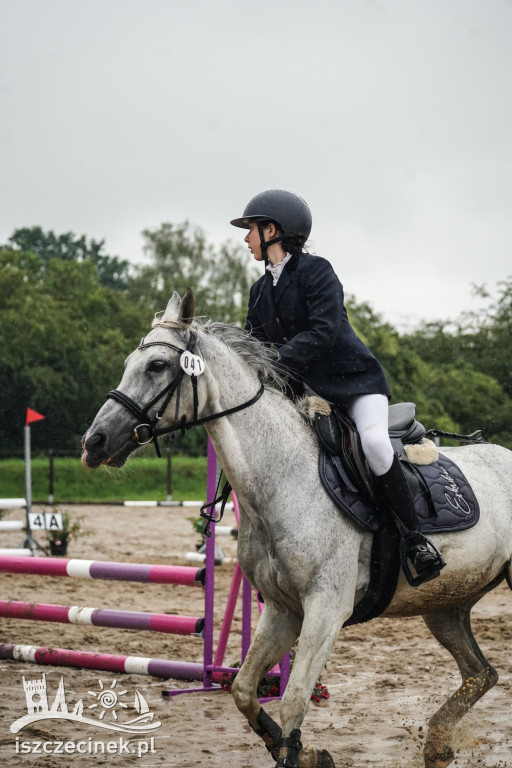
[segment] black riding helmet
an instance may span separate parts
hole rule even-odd
[[[312,216],[308,205],[302,198],[290,192],[282,190],[266,190],[253,197],[245,207],[242,217],[234,219],[229,223],[237,227],[249,229],[249,221],[257,222],[260,235],[260,241],[265,261],[267,261],[267,248],[273,243],[282,241],[286,237],[294,236],[302,239],[304,244],[311,233],[312,221]],[[282,233],[269,241],[265,242],[261,224],[269,220],[275,222],[279,227]]]
[[[277,223],[285,236],[295,235],[304,237],[304,243],[311,233],[312,221],[311,212],[306,202],[300,197],[290,192],[282,190],[266,190],[253,197],[246,206],[242,216],[231,221],[232,225],[242,228],[249,229],[249,220],[258,221],[272,220]]]

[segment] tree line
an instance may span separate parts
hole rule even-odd
[[[197,313],[217,320],[240,325],[244,324],[249,288],[259,273],[243,248],[234,244],[211,245],[201,229],[186,222],[179,224],[166,223],[143,232],[145,261],[138,265],[105,253],[103,243],[70,232],[59,235],[37,227],[18,229],[0,249],[0,295],[2,318],[0,326],[0,452],[21,450],[26,406],[33,408],[46,416],[32,436],[35,450],[78,451],[81,437],[110,389],[118,385],[124,360],[147,331],[154,313],[164,309],[173,289],[182,295],[189,285],[196,293]],[[383,364],[392,389],[394,401],[415,401],[418,418],[428,427],[467,433],[483,426],[488,439],[512,447],[512,376],[510,349],[512,325],[512,277],[498,285],[497,296],[487,295],[483,286],[475,290],[488,301],[483,311],[463,315],[455,322],[425,323],[413,332],[401,333],[375,313],[370,305],[348,298],[347,307],[355,328]],[[191,430],[183,445],[189,450],[203,452],[205,441],[201,430]]]

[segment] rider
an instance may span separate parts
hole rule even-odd
[[[258,194],[249,201],[242,216],[231,221],[232,225],[249,230],[244,239],[256,261],[264,261],[267,270],[251,287],[246,329],[263,342],[274,344],[279,353],[280,361],[293,377],[327,400],[341,407],[350,415],[358,430],[364,454],[376,480],[377,488],[400,520],[407,532],[404,538],[407,556],[416,571],[418,583],[423,583],[438,575],[445,562],[418,529],[418,522],[411,494],[398,457],[393,451],[388,432],[388,401],[390,390],[382,367],[351,327],[344,304],[343,288],[330,263],[321,257],[309,253],[303,249],[312,228],[312,216],[307,203],[300,197],[290,192],[272,189]]]

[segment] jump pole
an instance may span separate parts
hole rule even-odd
[[[205,569],[189,566],[177,566],[83,560],[63,558],[29,558],[10,556],[1,556],[0,561],[0,572],[51,576],[150,583],[170,584],[201,587],[204,582]]]
[[[194,680],[201,679],[203,665],[199,663],[178,662],[169,660],[127,656],[53,648],[24,645],[5,644],[0,646],[0,660],[11,660],[27,662],[43,665],[59,666],[131,674],[137,674],[181,680]]]
[[[0,617],[27,620],[45,621],[49,622],[80,625],[88,625],[114,628],[144,630],[180,635],[193,635],[201,637],[204,626],[204,618],[144,612],[128,611],[113,609],[99,609],[87,607],[0,600]]]

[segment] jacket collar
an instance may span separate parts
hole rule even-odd
[[[299,256],[295,255],[287,262],[284,268],[275,287],[273,287],[270,280],[270,287],[274,292],[274,302],[277,304],[288,287],[291,281],[298,264]]]
[[[294,255],[286,264],[276,286],[274,287],[271,273],[266,271],[258,281],[259,286],[255,302],[255,307],[264,295],[271,304],[275,306],[279,301],[292,280],[293,274],[297,268],[299,261],[299,256]]]

